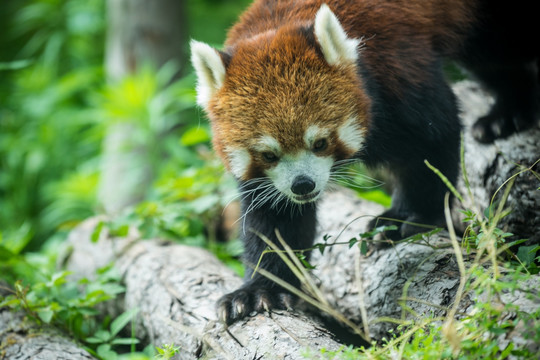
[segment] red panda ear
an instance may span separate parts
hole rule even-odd
[[[315,18],[314,31],[322,51],[327,62],[331,65],[345,64],[355,63],[358,58],[358,47],[361,41],[358,39],[349,38],[336,16],[325,3],[323,4],[318,11]]]
[[[206,109],[211,97],[220,89],[223,84],[225,76],[225,66],[218,51],[215,49],[204,43],[192,40],[190,44],[191,48],[191,60],[197,76],[197,103],[201,106]]]

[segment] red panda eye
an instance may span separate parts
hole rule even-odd
[[[325,138],[321,138],[314,142],[312,149],[314,152],[318,152],[322,151],[326,149],[328,144],[327,145],[327,141]]]
[[[265,161],[269,162],[270,163],[275,162],[280,159],[279,158],[277,155],[272,152],[263,152],[262,155]]]

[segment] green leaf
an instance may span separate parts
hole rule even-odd
[[[120,237],[124,237],[128,235],[129,231],[129,227],[130,228],[128,224],[124,224],[114,228],[110,231],[112,236]]]
[[[315,269],[315,266],[311,265],[308,261],[306,256],[304,254],[298,253],[300,254],[296,254],[298,259],[300,260],[303,265],[306,269],[311,270]]]
[[[366,200],[374,202],[379,204],[387,208],[391,206],[391,201],[392,203],[391,197],[383,191],[381,190],[373,190],[369,191],[359,191],[357,192],[360,197]]]
[[[64,272],[59,272],[52,275],[50,282],[48,282],[47,286],[52,287],[58,287],[66,283],[66,277],[72,273],[68,271],[62,271]]]
[[[13,308],[18,306],[21,304],[21,300],[17,299],[15,296],[11,295],[8,296],[4,298],[0,297],[0,308],[7,307]]]
[[[530,245],[532,246],[523,246],[519,247],[517,254],[517,256],[524,264],[529,265],[534,262],[535,257],[537,249],[539,248],[535,245]]]
[[[325,248],[326,250],[327,244],[318,243],[314,245],[314,248],[319,250],[321,254],[325,254],[324,253]]]
[[[0,247],[8,250],[12,255],[10,256],[21,254],[30,241],[32,240],[33,234],[31,226],[27,223],[22,224],[24,225],[19,226],[16,230],[2,234],[0,232]],[[0,260],[8,254],[6,253],[0,255]]]
[[[495,213],[498,204],[493,203],[488,206],[488,207],[484,209],[484,215],[487,219],[491,219]]]
[[[119,316],[111,323],[111,327],[110,328],[112,337],[116,336],[131,320],[135,317],[139,310],[138,308],[134,308],[125,312]]]
[[[45,309],[36,311],[40,319],[45,323],[49,324],[51,322],[53,315],[54,317],[54,312],[48,308]]]
[[[504,359],[508,357],[511,353],[514,348],[514,343],[510,342],[507,347],[506,347],[504,351],[502,351],[502,352],[498,358],[500,359]]]
[[[29,59],[24,59],[22,60],[18,60],[10,62],[1,62],[0,65],[0,71],[5,70],[19,70],[27,67],[31,65],[34,61],[35,60]]]
[[[193,127],[187,130],[182,136],[180,140],[183,146],[190,146],[199,144],[210,140],[210,135],[207,129],[197,126],[198,127]]]
[[[105,221],[100,221],[93,231],[91,235],[91,242],[96,244],[99,239],[100,235],[105,223],[103,222]]]
[[[366,255],[368,251],[367,241],[363,240],[361,240],[359,246],[360,244],[360,252],[362,255]]]
[[[0,261],[5,261],[10,259],[17,255],[14,254],[14,253],[7,248],[1,245],[0,246]]]
[[[113,345],[128,345],[137,344],[139,343],[139,339],[133,338],[117,338],[119,339],[115,339],[110,343]]]
[[[98,344],[103,343],[103,340],[96,337],[89,337],[84,340],[88,343],[94,344]]]
[[[201,214],[209,210],[218,206],[220,199],[218,195],[214,194],[208,194],[210,195],[202,196],[200,197],[191,202],[191,204],[190,204],[192,208],[197,214]]]
[[[97,353],[102,359],[107,360],[115,360],[118,358],[118,354],[114,351],[111,349],[111,345],[107,344],[101,344],[97,349]]]
[[[94,336],[87,338],[86,341],[90,343],[105,343],[109,341],[113,337],[109,331],[105,330],[98,330],[94,335]]]

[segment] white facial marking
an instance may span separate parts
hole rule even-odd
[[[264,135],[258,139],[256,144],[254,147],[255,150],[261,152],[269,151],[274,153],[278,156],[281,152],[281,147],[279,143],[276,139],[269,135]]]
[[[325,188],[330,176],[330,171],[334,162],[333,158],[317,156],[310,151],[302,151],[294,155],[283,155],[276,166],[266,172],[276,188],[294,202],[301,204],[316,200],[321,194]],[[314,195],[305,199],[293,193],[291,189],[293,182],[297,177],[302,175],[310,178],[315,183],[315,187],[309,195]]]
[[[364,132],[360,126],[360,125],[355,117],[350,117],[338,130],[338,136],[340,140],[346,147],[355,152],[359,151],[362,147],[364,138]]]
[[[311,125],[306,131],[304,135],[304,141],[307,147],[310,148],[312,147],[314,142],[319,139],[324,138],[326,138],[330,133],[331,132],[327,129],[323,129],[316,125]]]
[[[358,51],[361,40],[348,37],[336,16],[326,4],[322,4],[316,15],[314,28],[315,34],[320,45],[322,51],[327,62],[331,65],[346,64],[355,63],[358,59]]]
[[[225,78],[225,68],[223,63],[219,54],[215,49],[204,43],[192,40],[190,44],[192,53],[191,60],[197,76],[197,103],[204,108],[206,108],[210,99],[222,86]]]
[[[238,148],[236,149],[227,149],[226,151],[228,155],[230,170],[233,175],[240,179],[245,175],[250,165],[251,161],[251,157],[249,153],[246,149]]]

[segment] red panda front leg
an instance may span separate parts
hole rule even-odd
[[[397,181],[392,197],[392,207],[371,222],[371,228],[386,225],[395,225],[397,230],[386,231],[384,235],[387,239],[394,240],[403,239],[415,234],[428,231],[436,227],[446,227],[444,212],[444,196],[449,191],[446,185],[425,163],[422,155],[426,157],[429,163],[440,171],[454,185],[458,177],[459,133],[456,128],[455,131],[448,132],[446,141],[437,143],[439,147],[427,145],[427,141],[422,142],[426,145],[424,154],[420,154],[415,158],[403,159],[401,166],[395,163],[392,169]]]
[[[294,305],[295,297],[277,284],[254,270],[255,266],[264,269],[297,288],[301,283],[276,253],[263,253],[268,247],[260,235],[264,236],[271,240],[274,244],[278,245],[277,232],[293,250],[302,250],[311,247],[315,236],[316,218],[316,205],[312,203],[301,205],[289,203],[278,204],[269,202],[260,207],[256,208],[256,202],[261,199],[252,193],[242,199],[242,217],[240,229],[245,248],[243,258],[246,269],[244,286],[222,297],[218,302],[218,316],[221,321],[230,324],[254,312],[270,311],[274,309],[289,309]]]
[[[449,189],[439,176],[427,166],[426,161],[444,175],[450,183],[456,184],[459,172],[460,125],[455,97],[442,76],[442,72],[437,72],[437,63],[435,63],[430,85],[406,88],[408,96],[399,99],[390,97],[382,98],[380,104],[393,104],[386,111],[375,109],[376,114],[385,114],[374,119],[365,152],[373,157],[366,160],[375,162],[382,159],[394,176],[395,183],[391,208],[370,223],[372,228],[384,225],[395,225],[397,230],[387,231],[384,235],[391,240],[403,239],[417,233],[429,231],[432,227],[442,227],[446,225],[444,213],[444,198]]]

